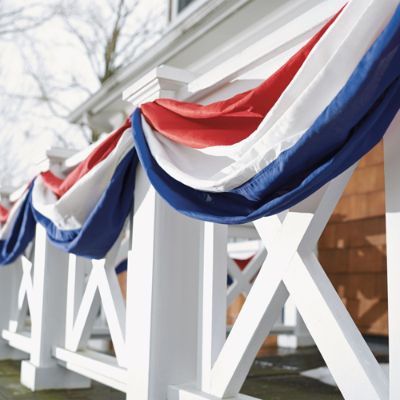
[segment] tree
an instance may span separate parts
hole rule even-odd
[[[21,51],[27,67],[27,71],[35,83],[37,90],[36,99],[46,104],[50,112],[56,117],[65,119],[72,110],[123,67],[132,62],[137,55],[157,39],[161,34],[165,21],[165,1],[157,1],[162,7],[145,7],[152,3],[147,0],[106,0],[96,3],[96,8],[91,1],[80,1],[64,0],[56,5],[56,20],[64,36],[67,46],[74,49],[74,59],[79,60],[80,70],[69,69],[62,75],[54,71],[44,55],[49,49],[43,47],[43,41],[37,41],[29,39],[30,43],[29,47],[23,46]],[[83,127],[90,130],[90,141],[97,140],[99,133],[91,125]]]
[[[39,27],[41,25],[54,16],[55,9],[49,9],[44,3],[37,2],[29,4],[23,3],[16,5],[12,2],[0,0],[0,38],[3,40],[11,38],[16,34],[29,31]]]
[[[13,138],[3,149],[19,146],[18,153],[23,155],[17,163],[34,164],[44,158],[43,146],[51,144],[78,148],[98,139],[99,133],[91,125],[76,126],[69,124],[66,119],[69,113],[99,88],[104,83],[135,58],[160,36],[166,20],[166,0],[99,0],[95,2],[88,0],[75,1],[69,0],[42,0],[38,3],[27,0],[0,1],[0,44],[2,48],[2,58],[0,62],[0,139],[3,145],[2,132],[13,132]],[[0,172],[6,169],[0,156]],[[7,167],[8,174],[18,169]],[[19,174],[21,181],[30,178]]]
[[[0,43],[2,52],[3,60],[7,58],[7,46],[13,45],[13,42],[17,36],[35,30],[52,18],[56,12],[54,8],[49,9],[46,4],[38,2],[24,2],[20,4],[16,4],[15,2],[0,0]],[[21,174],[22,163],[15,151],[17,147],[12,145],[14,137],[12,129],[8,129],[18,120],[19,112],[22,108],[23,99],[16,97],[11,99],[4,83],[7,79],[0,79],[0,93],[2,101],[0,103],[0,136],[1,140],[0,145],[0,187],[6,186],[12,183],[14,177]],[[0,71],[2,78],[6,75],[4,72],[4,64],[0,64]],[[25,132],[20,136],[24,137],[27,133]]]

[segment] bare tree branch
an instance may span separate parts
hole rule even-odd
[[[0,3],[0,38],[7,39],[7,36],[32,30],[42,25],[53,17],[57,13],[57,9],[55,8],[49,10],[43,3],[35,3],[25,6],[21,6],[10,9],[5,9],[4,4]],[[39,12],[40,18],[36,17]]]
[[[164,13],[161,8],[146,11],[146,0],[104,0],[94,3],[89,0],[36,0],[35,4],[23,0],[0,0],[0,41],[18,50],[23,72],[21,84],[11,85],[4,78],[0,83],[0,128],[5,131],[12,129],[12,124],[23,121],[24,111],[29,110],[29,117],[38,122],[39,128],[29,125],[17,135],[29,138],[42,135],[44,130],[62,146],[68,146],[74,140],[73,136],[82,138],[87,142],[96,141],[100,133],[93,124],[91,118],[73,126],[67,124],[66,119],[69,113],[122,68],[134,60],[146,45],[160,36],[162,24],[158,22]],[[20,160],[16,160],[7,149],[12,147],[12,140],[4,141],[2,135],[0,150],[0,184],[5,180],[5,175],[15,176],[19,171]],[[62,49],[77,62],[73,65],[62,70]],[[6,65],[6,70],[9,66],[0,62],[0,69]]]

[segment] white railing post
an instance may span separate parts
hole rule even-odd
[[[253,285],[238,317],[210,372],[211,390],[204,392],[189,384],[171,388],[169,400],[188,400],[233,398],[242,399],[249,398],[238,393],[265,337],[271,329],[280,309],[290,294],[312,335],[344,397],[350,400],[357,399],[386,400],[388,396],[388,384],[387,379],[324,272],[315,255],[313,250],[355,166],[354,165],[304,201],[288,211],[275,216],[263,218],[255,222],[256,228],[266,248],[268,255]]]
[[[166,399],[169,384],[196,380],[197,368],[197,327],[199,263],[199,245],[202,223],[182,216],[161,199],[149,183],[143,170],[139,167],[136,179],[134,213],[132,228],[132,250],[130,254],[127,281],[126,351],[130,355],[127,367],[127,400]],[[185,86],[193,77],[188,72],[161,66],[152,71],[125,91],[124,98],[136,105],[142,102],[165,96],[174,97],[176,90]]]
[[[226,253],[227,245],[228,226],[205,222],[202,241],[203,245],[202,250],[202,262],[200,265],[200,291],[199,295],[200,299],[199,310],[199,343],[198,356],[199,360],[198,383],[199,389],[205,392],[210,391],[211,378],[210,373],[213,365],[226,340],[226,318],[227,298],[226,294],[227,286],[227,257]]]
[[[21,367],[21,383],[33,390],[64,388],[82,388],[90,386],[90,380],[67,370],[58,365],[57,361],[52,355],[53,348],[58,345],[65,345],[66,295],[68,274],[68,254],[54,247],[47,238],[46,229],[37,223],[35,235],[32,283],[32,292],[29,307],[31,322],[30,351],[30,359],[22,362]],[[47,151],[48,163],[44,168],[48,168],[57,174],[61,173],[61,168],[64,160],[74,152],[70,150],[56,149]]]
[[[18,300],[18,291],[22,267],[21,259],[19,258],[9,265],[0,267],[0,291],[2,298],[0,302],[0,335],[2,335],[3,331],[9,329],[10,320],[16,307],[16,304]],[[8,340],[0,336],[0,360],[11,359],[21,359],[26,358],[26,354],[10,346]]]
[[[390,400],[394,400],[400,398],[400,343],[399,339],[400,335],[400,292],[399,288],[400,276],[400,170],[400,160],[399,156],[400,142],[400,113],[398,113],[388,130],[384,138],[384,160],[385,182],[386,227],[387,253],[387,274],[388,296],[389,344],[389,384]]]
[[[37,225],[36,232],[33,283],[33,292],[31,308],[31,347],[30,360],[21,362],[21,382],[32,390],[67,388],[88,387],[90,383],[88,379],[60,367],[52,356],[52,350],[54,346],[64,344],[65,338],[66,303],[66,293],[68,254],[57,249],[48,241],[44,227]]]
[[[0,304],[0,360],[11,359],[21,359],[26,358],[25,354],[9,345],[9,341],[5,338],[3,338],[3,330],[7,330],[11,319],[17,307],[18,299],[19,283],[21,278],[22,266],[21,258],[19,258],[9,265],[5,266],[0,266],[0,293],[2,297]],[[11,204],[10,197],[14,190],[2,188],[0,191],[0,197],[3,203],[9,208]]]

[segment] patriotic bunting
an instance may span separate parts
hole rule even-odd
[[[46,229],[49,240],[55,245],[65,251],[89,258],[103,258],[118,237],[132,208],[137,157],[135,155],[129,121],[112,134],[104,141],[64,180],[59,179],[48,171],[37,177],[32,183],[30,188],[13,207],[7,222],[1,230],[0,243],[0,264],[7,264],[13,261],[20,255],[34,236],[36,222],[42,224]]]
[[[400,107],[400,8],[397,1],[351,1],[330,20],[313,38],[270,77],[256,88],[223,101],[207,105],[201,105],[163,99],[141,105],[124,125],[96,146],[92,153],[63,180],[48,170],[38,176],[10,211],[0,207],[0,223],[5,223],[0,231],[0,264],[10,263],[21,254],[34,235],[35,223],[45,226],[50,241],[65,251],[91,258],[103,258],[119,235],[132,208],[134,195],[135,173],[139,160],[156,190],[175,209],[194,218],[228,224],[244,223],[285,210],[301,201],[358,160],[381,139]],[[126,263],[121,259],[120,270],[126,269]]]
[[[2,224],[6,222],[8,218],[9,212],[9,210],[7,208],[0,204],[0,224]]]
[[[242,223],[285,210],[308,196],[357,161],[380,140],[400,107],[399,77],[400,73],[400,8],[393,14],[394,7],[385,2],[385,8],[380,1],[349,3],[319,40],[289,85],[255,131],[239,142],[230,146],[223,144],[200,149],[172,141],[164,134],[170,125],[168,115],[182,109],[179,116],[189,114],[190,122],[199,127],[202,123],[208,133],[207,106],[195,116],[192,104],[162,101],[162,107],[173,104],[163,115],[164,121],[153,124],[152,112],[157,101],[150,106],[144,105],[133,114],[135,144],[142,164],[155,188],[173,207],[191,217],[227,224]],[[218,103],[211,106],[210,118],[215,121]],[[335,40],[336,34],[343,38],[339,46]],[[288,62],[293,62],[303,49]],[[218,117],[223,121],[224,109]],[[244,109],[251,108],[251,101]],[[162,134],[155,129],[162,128]]]

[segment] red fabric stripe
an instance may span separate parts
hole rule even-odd
[[[9,210],[0,204],[0,223],[5,223],[7,221],[9,214]]]
[[[201,148],[220,145],[231,145],[249,136],[258,126],[289,84],[315,45],[334,21],[342,10],[328,21],[321,30],[285,64],[264,82],[256,88],[237,95],[229,99],[206,105],[193,104],[169,99],[159,99],[153,102],[142,104],[141,110],[149,124],[157,131],[175,142],[194,148]]]
[[[50,171],[49,170],[44,172],[40,174],[44,182],[46,187],[50,189],[53,193],[57,193],[59,189],[63,182],[63,179],[60,178],[55,175]]]
[[[240,270],[244,270],[248,264],[253,258],[254,256],[249,257],[251,258],[243,259],[234,259],[234,261],[240,269]]]
[[[125,130],[131,127],[130,119],[128,118],[123,125],[111,134],[98,146],[89,154],[87,158],[78,165],[64,180],[56,176],[50,171],[42,172],[41,176],[45,185],[58,197],[62,197],[75,183],[89,172],[93,168],[110,154],[117,144]]]

